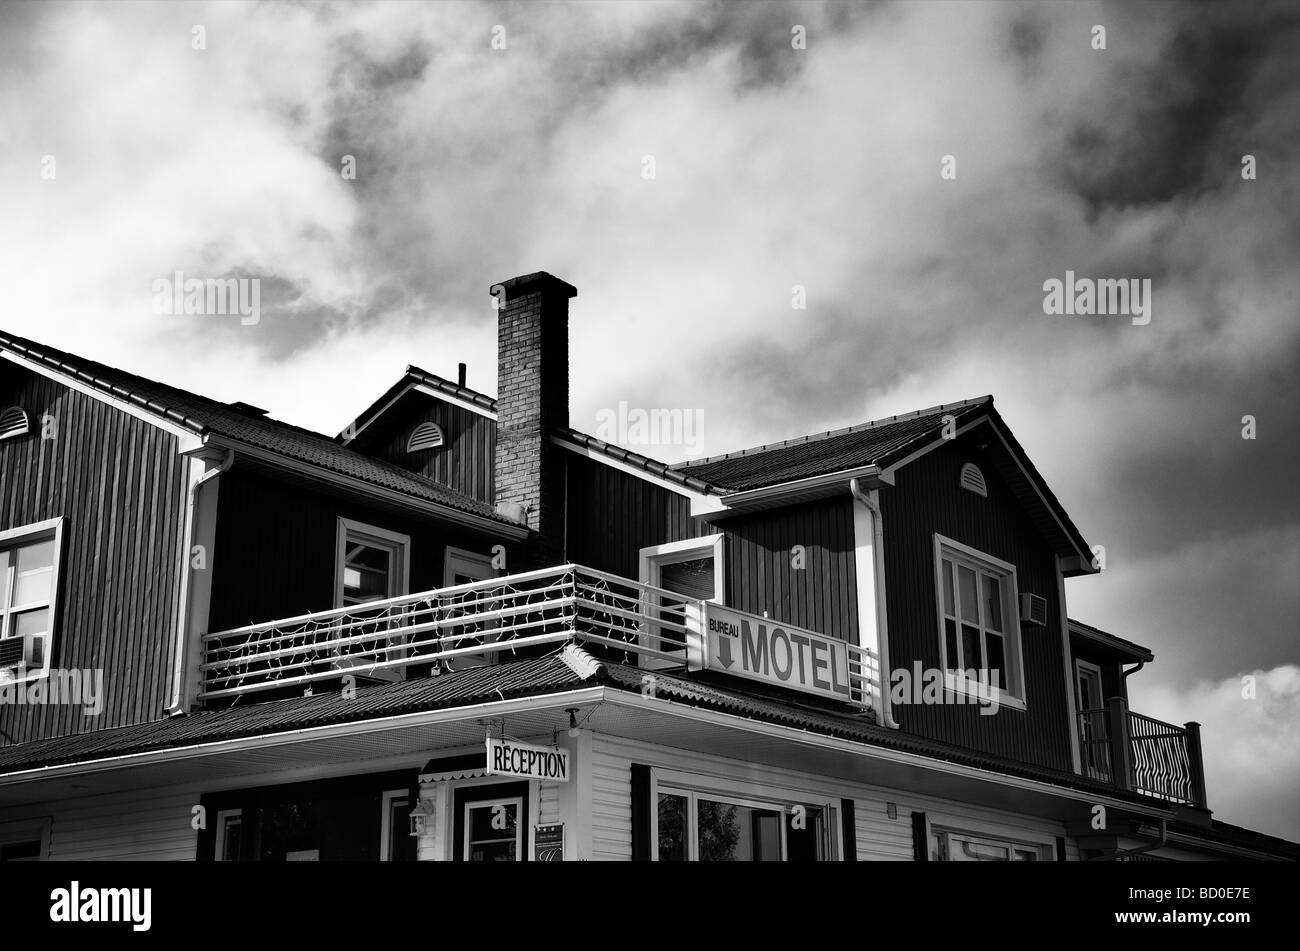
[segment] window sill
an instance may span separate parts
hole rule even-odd
[[[952,674],[945,672],[944,685],[946,692],[970,698],[965,705],[975,704],[989,706],[994,705],[988,700],[989,694],[983,683],[965,678],[959,678]],[[1000,690],[996,700],[998,708],[1008,708],[1023,712],[1028,709],[1024,699]]]

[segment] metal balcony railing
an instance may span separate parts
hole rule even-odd
[[[1093,778],[1142,795],[1202,808],[1206,806],[1199,724],[1190,722],[1181,727],[1129,711],[1123,698],[1112,698],[1105,707],[1078,711],[1082,771]]]
[[[347,673],[388,681],[489,663],[524,649],[575,642],[591,648],[597,655],[660,671],[686,667],[690,638],[702,636],[690,619],[700,617],[700,603],[667,590],[586,567],[571,564],[206,634],[203,638],[199,696],[202,701],[228,700],[289,690],[304,691],[316,682],[337,681]],[[850,703],[862,707],[874,707],[880,686],[878,661],[869,650],[849,644]],[[751,614],[756,624],[772,623]]]

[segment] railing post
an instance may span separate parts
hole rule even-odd
[[[1132,758],[1127,701],[1122,697],[1112,697],[1107,702],[1108,737],[1110,742],[1112,773],[1112,782],[1120,789],[1129,790],[1132,785]]]
[[[1207,799],[1204,778],[1201,739],[1199,722],[1189,721],[1184,724],[1187,734],[1188,757],[1191,776],[1192,797],[1195,805],[1202,809],[1207,808]]]

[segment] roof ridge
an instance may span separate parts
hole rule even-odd
[[[753,447],[675,464],[674,468],[685,469],[704,464],[752,456],[766,452],[867,430],[888,424],[918,418],[944,410],[964,410],[974,406],[992,403],[993,397],[988,394],[951,403],[938,405],[836,429],[773,442]]]
[[[463,386],[449,379],[433,373],[413,364],[408,364],[406,368],[406,375],[420,378],[422,382],[432,382],[440,388],[452,391],[455,395],[468,394],[473,402],[486,401],[493,409],[497,409],[497,399],[467,386]]]

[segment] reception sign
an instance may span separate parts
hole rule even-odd
[[[488,737],[486,741],[487,774],[559,782],[569,782],[569,751],[555,747],[545,747]]]
[[[848,647],[845,641],[740,612],[706,601],[698,611],[691,607],[688,611],[688,624],[692,629],[692,636],[688,638],[688,670],[709,670],[840,700],[851,700]]]

